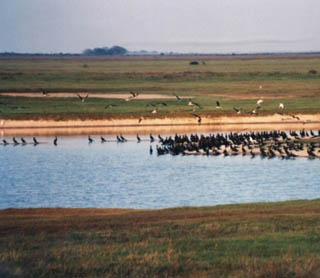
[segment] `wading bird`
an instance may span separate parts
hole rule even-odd
[[[89,134],[88,139],[88,143],[90,143],[90,144],[94,141]]]
[[[40,144],[39,143],[35,137],[33,137],[33,139],[34,145]]]
[[[57,145],[57,143],[58,139],[56,135],[53,141],[53,143],[56,147]]]

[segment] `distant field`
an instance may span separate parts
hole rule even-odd
[[[320,269],[320,218],[320,200],[313,201],[296,201],[277,203],[248,204],[197,208],[183,208],[143,211],[104,209],[14,209],[0,211],[0,277],[240,277],[297,277],[314,278],[319,277]]]
[[[43,113],[51,115],[64,114],[72,117],[76,115],[98,115],[143,114],[151,112],[146,107],[151,101],[136,100],[125,103],[116,101],[117,105],[121,104],[121,108],[116,108],[106,111],[104,107],[111,102],[94,99],[94,93],[123,93],[128,94],[132,89],[143,94],[161,94],[171,96],[175,93],[184,97],[192,96],[203,108],[198,112],[218,114],[222,112],[214,109],[216,100],[223,101],[225,108],[224,113],[232,113],[234,105],[249,111],[254,108],[257,99],[262,98],[266,101],[261,113],[275,113],[280,102],[285,102],[288,111],[305,113],[306,112],[314,113],[320,109],[320,56],[304,56],[272,57],[190,57],[168,58],[162,57],[105,59],[101,58],[83,58],[79,57],[59,59],[47,58],[0,58],[0,92],[39,92],[40,87],[46,90],[51,94],[62,92],[77,92],[84,93],[89,92],[91,100],[83,105],[78,104],[76,94],[74,100],[62,100],[41,100],[43,108],[39,108],[39,100],[11,99],[0,95],[0,116],[6,117],[27,116],[35,116]],[[182,104],[169,100],[169,106],[159,108],[161,114],[189,112]],[[190,65],[189,61],[197,60],[200,65]],[[21,104],[25,102],[29,103],[29,106]],[[12,102],[15,108],[11,107]]]

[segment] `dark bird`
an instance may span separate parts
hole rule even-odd
[[[84,97],[83,97],[79,94],[77,94],[77,95],[81,101],[82,102],[83,102],[88,98],[89,94],[88,94]]]
[[[48,94],[46,90],[42,89],[40,89],[43,96],[48,96]]]
[[[202,124],[201,123],[202,118],[198,115],[194,113],[191,114],[197,118],[197,119],[198,124]]]
[[[88,139],[88,143],[90,143],[90,144],[94,141],[89,134]]]
[[[137,98],[139,94],[138,92],[130,91],[130,93],[132,96],[132,98]]]
[[[19,143],[15,138],[14,136],[13,139],[12,138],[14,145],[18,145]]]
[[[294,115],[292,115],[292,118],[297,119],[299,122],[300,120],[300,118],[298,116]]]
[[[237,114],[240,114],[241,113],[241,109],[239,109],[235,107],[233,107],[233,108]]]
[[[123,134],[120,134],[120,138],[122,142],[126,142],[128,140],[126,139],[121,135]]]
[[[53,143],[56,147],[57,145],[57,143],[58,139],[56,135],[53,141]]]
[[[34,145],[40,144],[39,143],[35,137],[33,137],[33,139]]]
[[[27,143],[24,138],[21,138],[21,141],[23,145],[27,144]]]
[[[176,98],[177,101],[181,101],[182,100],[177,94],[173,93],[173,94]]]
[[[150,141],[151,143],[154,142],[154,138],[151,133],[149,136],[150,137]]]
[[[152,145],[150,145],[150,150],[149,148],[150,156],[153,152]]]
[[[137,137],[137,142],[140,143],[141,139],[137,133],[136,139]]]
[[[197,103],[194,102],[190,99],[189,98],[188,105],[191,106],[196,106],[200,108],[202,107]]]
[[[140,122],[145,118],[141,117],[140,117],[138,121],[138,123],[142,123]]]
[[[107,142],[106,139],[102,136],[99,138],[101,139],[101,143]]]
[[[2,141],[4,145],[8,145],[9,144],[4,138]]]
[[[221,108],[220,103],[219,101],[216,101],[216,108],[219,109]]]

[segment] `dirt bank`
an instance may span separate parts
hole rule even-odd
[[[320,129],[320,114],[310,115],[297,115],[300,120],[287,115],[274,114],[267,116],[240,116],[228,117],[224,116],[218,117],[209,117],[203,116],[199,125],[196,117],[168,117],[160,118],[156,117],[140,118],[133,117],[123,118],[113,118],[94,120],[87,119],[87,120],[76,119],[59,121],[43,119],[44,120],[14,120],[0,119],[0,128],[1,134],[27,134],[31,133],[36,134],[85,134],[89,132],[90,134],[107,133],[113,134],[120,133],[147,133],[151,132],[164,133],[193,132],[229,131],[232,130],[238,131],[253,130],[296,129]]]

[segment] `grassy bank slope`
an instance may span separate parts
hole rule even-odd
[[[100,209],[12,209],[0,211],[0,272],[2,276],[19,275],[23,277],[202,277],[206,276],[215,277],[319,277],[320,269],[320,220],[320,200],[298,201],[277,203],[237,205],[196,208],[185,208],[144,211]]]

